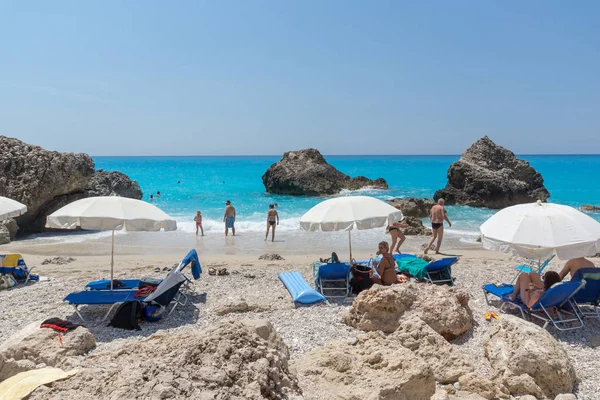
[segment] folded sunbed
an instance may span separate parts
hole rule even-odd
[[[482,286],[487,304],[490,304],[488,294],[498,297],[502,304],[499,310],[502,310],[506,304],[519,308],[524,319],[526,314],[544,321],[543,329],[550,323],[559,330],[569,330],[583,328],[583,322],[582,318],[572,298],[585,286],[585,280],[581,281],[570,281],[557,283],[547,290],[545,292],[535,305],[529,308],[518,298],[515,300],[510,299],[509,295],[514,291],[514,286],[510,284],[487,284]],[[563,314],[571,314],[572,317],[564,319]],[[551,310],[556,316],[556,318],[552,316]]]

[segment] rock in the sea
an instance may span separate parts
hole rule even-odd
[[[240,399],[256,400],[269,399],[287,399],[301,394],[295,374],[288,367],[289,351],[283,342],[277,340],[278,336],[269,322],[253,324],[233,320],[223,322],[207,329],[170,332],[160,331],[147,338],[139,340],[134,343],[129,342],[88,356],[78,367],[78,374],[67,380],[53,383],[50,390],[34,392],[30,398],[47,400],[92,398],[97,399]]]
[[[41,321],[30,324],[12,336],[0,346],[0,381],[27,370],[32,369],[39,364],[60,368],[71,368],[78,365],[80,361],[77,357],[87,353],[96,347],[95,338],[86,327],[79,327],[62,335],[62,345],[60,342],[55,331],[48,328],[40,328]]]
[[[327,162],[317,149],[306,149],[305,150],[285,152],[281,160],[269,167],[262,177],[263,183],[268,193],[291,195],[306,195],[310,196],[331,195],[339,193],[343,189],[357,190],[365,187],[371,187],[383,189],[388,189],[386,181],[382,178],[371,180],[365,177],[352,178],[339,171]]]
[[[443,384],[456,382],[460,377],[473,371],[473,366],[467,361],[460,357],[460,353],[456,351],[453,345],[448,342],[417,316],[413,315],[402,319],[400,325],[394,333],[389,336],[390,340],[396,340],[405,347],[409,349],[422,358],[423,358],[433,371],[436,381]]]
[[[429,366],[424,360],[392,338],[387,338],[376,331],[358,336],[358,343],[350,345],[345,341],[330,342],[323,348],[305,354],[297,363],[298,372],[307,380],[310,388],[305,389],[325,399],[403,400],[429,400],[436,390],[434,374]]]
[[[462,204],[475,207],[486,207],[494,209],[498,209],[517,204],[533,202],[540,200],[545,201],[550,195],[545,187],[542,176],[528,162],[519,159],[510,151],[496,144],[486,136],[477,141],[468,149],[464,152],[459,160],[451,165],[448,170],[448,182],[446,188],[436,191],[434,199],[444,198],[447,204]]]
[[[430,236],[432,233],[431,229],[427,228],[419,218],[413,217],[406,217],[403,222],[407,224],[409,228],[402,228],[402,232],[406,235],[425,236]]]
[[[400,326],[402,319],[414,314],[447,340],[451,340],[460,336],[472,329],[473,323],[472,314],[468,304],[469,297],[468,293],[453,287],[412,283],[406,283],[390,286],[375,285],[370,289],[361,292],[353,303],[351,308],[342,314],[342,321],[347,324],[366,331],[374,331],[378,330],[388,333],[394,332]]]
[[[395,207],[399,207],[405,217],[425,218],[429,216],[431,208],[436,204],[432,199],[424,198],[406,197],[408,198],[396,198],[385,201]]]
[[[489,337],[484,343],[485,356],[489,361],[495,374],[494,378],[504,383],[513,396],[528,394],[538,395],[543,393],[546,397],[553,398],[559,394],[572,392],[577,379],[574,368],[565,350],[548,332],[534,324],[510,315],[502,315],[501,319],[495,322]]]
[[[142,192],[137,182],[132,180],[126,175],[120,172],[108,172],[101,169],[98,170],[90,177],[84,190],[89,197],[100,196],[118,196],[131,198],[140,200],[142,197]]]
[[[127,197],[141,198],[138,185],[122,174],[102,172],[95,176],[93,159],[86,154],[63,153],[46,150],[41,147],[27,144],[17,139],[0,136],[0,195],[14,199],[26,205],[28,212],[16,219],[23,232],[43,232],[46,220],[46,216],[63,206],[71,202],[100,193],[116,194]]]
[[[600,207],[587,204],[589,205],[583,205],[579,208],[583,211],[589,211],[593,212],[600,211]]]

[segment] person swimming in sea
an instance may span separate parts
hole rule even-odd
[[[157,191],[156,196],[157,197],[161,197],[161,195],[160,191]]]
[[[201,211],[199,210],[197,210],[197,212],[194,218],[194,220],[196,224],[196,236],[198,236],[198,232],[199,230],[201,231],[201,235],[204,236],[202,222],[202,218]]]
[[[269,230],[272,229],[272,240],[274,243],[274,238],[276,225],[279,225],[279,217],[277,212],[275,209],[275,204],[271,204],[270,203],[269,208],[267,215],[267,228],[265,238],[265,242],[267,239],[269,234]]]
[[[154,199],[154,197],[151,193],[150,197],[150,201],[153,201]]]

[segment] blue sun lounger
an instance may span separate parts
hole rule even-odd
[[[343,263],[321,263],[317,262],[313,264],[314,283],[316,290],[326,297],[347,297],[350,293],[350,274],[351,268],[349,264]]]
[[[583,268],[578,270],[572,278],[571,281],[578,281],[585,280],[586,283],[584,288],[577,292],[573,298],[573,300],[577,306],[581,314],[586,317],[591,317],[600,318],[600,312],[598,308],[600,305],[600,268]]]
[[[448,284],[453,287],[454,281],[452,277],[451,266],[459,261],[457,257],[448,257],[429,262],[420,272],[422,272],[422,279],[429,283],[440,284]],[[413,259],[418,258],[414,255],[410,254],[395,254],[393,258],[397,261],[404,259]],[[424,264],[426,261],[420,261]],[[421,275],[416,278],[421,278]],[[407,272],[403,271],[397,271],[400,272]]]
[[[201,267],[196,250],[192,249],[179,264],[176,268],[172,269],[172,271],[179,270],[183,270],[186,266],[191,264],[191,268],[194,279],[199,279],[201,272]],[[85,288],[87,290],[111,290],[111,280],[96,280],[88,283]],[[117,280],[123,285],[117,287],[113,285],[113,290],[130,290],[139,288],[140,283],[140,279],[126,279],[122,280]]]
[[[486,301],[490,305],[488,294],[498,297],[502,304],[499,310],[503,310],[504,306],[508,304],[519,309],[524,320],[526,314],[544,321],[543,329],[547,327],[550,322],[559,330],[569,330],[583,328],[583,321],[575,303],[573,301],[574,296],[585,287],[586,281],[582,280],[580,281],[569,281],[557,283],[547,290],[535,305],[529,308],[518,297],[515,301],[508,297],[514,291],[514,286],[509,284],[500,284],[502,285],[487,284],[482,287]],[[555,310],[558,318],[554,318],[549,312],[550,308]],[[567,319],[563,318],[563,313],[569,313],[574,315]],[[570,323],[576,324],[569,327]]]
[[[312,304],[317,302],[326,301],[326,298],[320,293],[310,287],[299,272],[287,272],[281,273],[278,276],[290,294],[294,302],[294,303],[307,304]]]

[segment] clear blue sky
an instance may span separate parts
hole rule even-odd
[[[334,0],[254,1],[4,1],[0,3],[0,134],[53,149],[103,155],[279,154],[286,150],[315,147],[327,154],[458,154],[483,134],[518,153],[600,153],[600,0],[562,1],[366,1]]]

